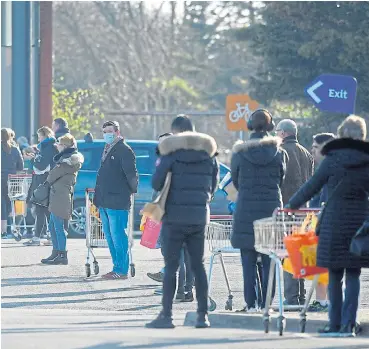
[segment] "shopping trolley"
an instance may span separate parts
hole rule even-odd
[[[276,209],[272,217],[270,217],[254,221],[255,243],[255,249],[260,253],[268,255],[271,260],[269,277],[263,321],[265,333],[269,332],[270,317],[269,313],[271,305],[273,284],[274,284],[274,273],[276,276],[278,295],[278,305],[279,315],[277,319],[277,327],[280,335],[282,335],[286,324],[286,320],[284,316],[284,310],[298,310],[302,309],[300,313],[300,332],[305,332],[307,310],[313,293],[318,283],[319,275],[315,275],[313,281],[312,285],[308,293],[304,306],[284,306],[282,293],[283,275],[282,259],[289,257],[284,244],[284,237],[292,234],[303,224],[308,215],[317,214],[320,210],[308,209],[297,210],[283,209]]]
[[[16,241],[20,241],[22,239],[22,235],[20,230],[22,225],[25,230],[27,227],[25,219],[27,214],[27,207],[26,200],[31,183],[32,179],[32,175],[28,174],[10,174],[8,177],[8,195],[11,202],[12,219],[11,230],[13,234]],[[16,220],[21,215],[21,220],[18,225]],[[23,225],[21,224],[23,221]]]
[[[93,258],[93,270],[95,275],[99,275],[99,265],[93,250],[95,248],[108,248],[108,246],[102,227],[101,219],[97,208],[93,203],[94,189],[86,189],[86,235],[87,257],[85,267],[86,277],[91,277],[90,253]],[[129,211],[127,227],[129,242],[129,248],[130,270],[131,276],[135,277],[135,265],[133,262],[132,252],[133,242],[133,234],[134,220],[133,216],[134,198],[132,194],[132,201],[131,210]]]
[[[211,255],[208,275],[209,293],[209,311],[214,311],[217,305],[210,295],[211,287],[211,281],[214,262],[216,257],[219,256],[228,292],[228,298],[225,304],[225,310],[233,310],[233,296],[229,280],[224,261],[223,254],[230,254],[239,253],[239,249],[234,249],[231,245],[230,239],[231,235],[233,218],[229,215],[222,215],[216,216],[214,215],[210,217],[210,222],[207,227],[206,232],[206,237]]]

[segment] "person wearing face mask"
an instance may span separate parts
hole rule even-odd
[[[118,122],[114,121],[108,121],[103,124],[103,134],[106,145],[103,152],[100,167],[98,171],[94,199],[94,204],[99,210],[101,220],[104,233],[107,241],[113,264],[113,270],[101,277],[110,280],[127,279],[129,265],[128,240],[128,236],[126,232],[128,221],[129,210],[132,208],[131,195],[137,192],[138,184],[138,175],[136,165],[136,158],[134,152],[125,142],[120,133],[120,127]]]
[[[77,146],[75,138],[70,134],[66,134],[58,139],[56,146],[59,153],[54,157],[55,167],[49,173],[46,180],[50,185],[50,190],[48,208],[50,215],[49,227],[53,248],[51,256],[42,260],[42,264],[63,265],[67,265],[68,263],[66,247],[67,235],[65,220],[69,220],[71,216],[73,207],[73,193],[78,172],[81,168],[84,161],[83,155],[77,151]]]

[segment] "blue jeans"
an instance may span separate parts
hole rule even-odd
[[[261,279],[261,285],[259,285],[259,281],[257,275],[257,261],[258,253],[254,250],[245,249],[241,249],[241,258],[243,270],[244,290],[244,296],[245,302],[248,308],[255,308],[259,306],[261,309],[265,308],[266,295],[267,291],[269,276],[270,264],[270,260],[269,256],[261,254],[262,263],[260,279]],[[275,278],[274,280],[272,295],[273,299],[275,292]],[[261,288],[261,293],[259,289],[259,288]]]
[[[346,269],[329,269],[329,281],[328,290],[330,303],[329,308],[329,313],[330,325],[338,327],[342,325],[355,325],[358,308],[360,288],[360,280],[361,268],[348,268]],[[345,270],[346,272],[346,281],[345,298],[343,302],[342,282]]]
[[[65,226],[65,220],[51,213],[50,215],[49,228],[50,233],[53,246],[54,249],[60,251],[66,251],[67,231],[66,233]]]
[[[128,220],[128,210],[116,210],[104,208],[99,208],[100,215],[102,222],[102,227],[105,237],[107,241],[110,252],[112,258],[113,266],[113,272],[123,275],[127,275],[129,268],[128,237],[126,232]]]

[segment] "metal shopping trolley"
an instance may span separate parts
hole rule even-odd
[[[31,183],[32,179],[32,175],[28,174],[12,174],[8,176],[8,194],[11,204],[12,215],[12,219],[11,230],[13,234],[16,241],[20,241],[22,239],[22,235],[20,230],[23,225],[24,230],[27,228],[25,219],[27,214],[27,207],[26,200]],[[17,217],[21,216],[21,221],[17,223]]]
[[[104,233],[102,229],[102,225],[98,209],[94,206],[93,201],[94,189],[86,189],[86,235],[87,257],[85,268],[86,276],[91,277],[90,253],[93,258],[93,270],[95,275],[99,275],[99,265],[93,250],[95,248],[108,248],[108,246]],[[132,201],[131,210],[129,211],[127,227],[129,242],[130,273],[133,278],[135,275],[135,266],[133,262],[132,252],[133,242],[133,233],[134,221],[133,217],[134,197],[132,194]]]
[[[271,260],[265,309],[263,316],[263,321],[265,333],[269,332],[270,317],[269,313],[271,305],[272,292],[274,281],[274,272],[276,275],[277,287],[278,291],[279,315],[277,319],[277,327],[280,335],[282,335],[285,327],[286,321],[284,314],[284,310],[296,309],[301,309],[301,306],[284,306],[282,294],[283,274],[282,260],[288,256],[284,243],[284,237],[292,234],[302,225],[309,214],[316,214],[320,210],[307,209],[297,210],[277,209],[271,217],[266,218],[254,221],[255,243],[255,249],[260,253],[268,255]],[[306,317],[307,310],[313,293],[318,282],[319,275],[315,275],[312,286],[309,291],[304,305],[300,313],[300,331],[305,333]]]
[[[211,285],[211,281],[213,268],[215,257],[219,256],[223,273],[228,291],[228,298],[225,304],[225,310],[233,310],[233,296],[224,262],[223,254],[230,254],[239,253],[239,249],[234,249],[231,245],[230,239],[231,235],[233,218],[229,215],[222,215],[220,216],[210,216],[210,222],[207,227],[206,233],[206,237],[211,255],[208,275],[209,293],[209,311],[214,311],[216,308],[216,302],[210,297]]]

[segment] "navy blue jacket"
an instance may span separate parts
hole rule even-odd
[[[137,192],[138,182],[138,175],[136,165],[136,158],[132,149],[121,139],[111,150],[104,162],[103,160],[98,171],[94,199],[94,204],[99,207],[117,210],[129,210],[131,207],[131,195]]]
[[[325,203],[326,203],[328,199],[328,189],[326,185],[324,186],[323,186],[322,190],[311,199],[309,205],[310,208],[321,208],[324,202]]]
[[[31,197],[34,191],[39,185],[45,182],[50,171],[54,168],[55,164],[54,161],[54,157],[59,153],[55,145],[56,139],[54,138],[48,138],[39,144],[38,148],[39,150],[35,157],[31,163],[33,168],[38,169],[36,170],[45,172],[41,174],[37,174],[33,173],[31,186],[30,186],[27,198],[28,203]]]
[[[165,207],[165,213],[163,219],[163,223],[169,223],[183,225],[206,225],[210,219],[210,212],[209,203],[217,187],[219,179],[219,166],[215,156],[217,148],[215,140],[208,135],[194,132],[186,132],[171,136],[162,140],[159,144],[159,150],[162,157],[157,163],[157,167],[152,179],[152,186],[154,190],[161,191],[163,187],[168,172],[172,172],[171,183]]]
[[[283,182],[286,170],[286,164],[287,154],[280,146],[281,141],[275,137],[268,137],[268,133],[255,133],[251,134],[251,139],[243,143],[236,143],[233,149],[233,153],[231,163],[231,172],[233,184],[238,191],[238,195],[236,203],[236,207],[233,218],[233,232],[231,238],[232,247],[237,248],[253,250],[255,242],[253,223],[256,220],[272,216],[274,210],[279,207],[282,207],[282,201],[281,186]]]
[[[289,204],[292,209],[298,209],[326,185],[329,198],[320,222],[319,241],[317,252],[317,266],[331,268],[352,268],[369,267],[369,257],[364,258],[356,257],[349,252],[351,240],[369,214],[369,142],[343,138],[330,141],[323,147],[322,152],[325,158],[313,176],[291,199]]]

